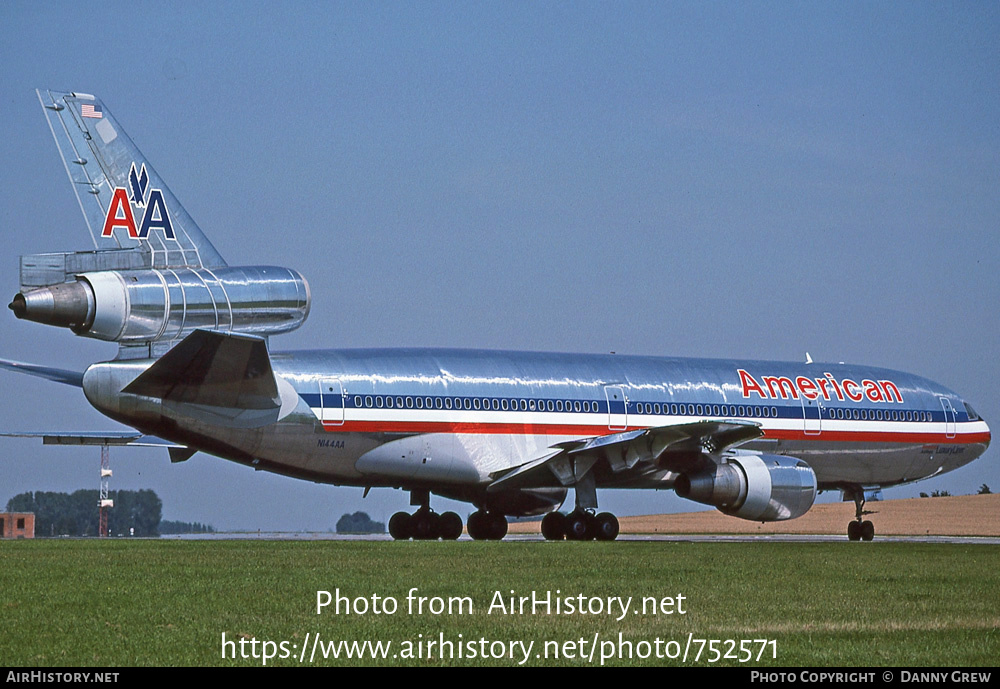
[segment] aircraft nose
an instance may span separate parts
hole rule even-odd
[[[988,423],[975,410],[969,402],[963,400],[963,404],[968,414],[969,421],[975,421],[983,424],[985,431],[982,442],[983,448],[983,453],[988,447],[991,440],[991,431]]]

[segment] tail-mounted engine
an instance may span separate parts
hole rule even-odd
[[[727,458],[727,462],[715,465],[712,469],[689,475],[681,475],[675,482],[675,492],[682,497],[717,507],[722,513],[754,521],[779,521],[799,517],[811,508],[817,493],[817,480],[814,472],[805,462],[796,458],[771,455],[737,454]]]
[[[9,306],[18,318],[68,328],[78,335],[120,343],[124,345],[180,339],[198,329],[269,336],[291,331],[303,323],[309,313],[310,295],[306,280],[295,271],[278,267],[254,266],[250,267],[180,268],[93,271],[76,274],[74,280],[29,289],[24,284]]]

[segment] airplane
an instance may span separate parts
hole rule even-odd
[[[784,362],[448,349],[271,350],[271,338],[302,326],[311,309],[308,281],[295,270],[271,266],[229,266],[101,101],[85,93],[38,90],[39,99],[92,236],[94,250],[21,256],[19,291],[9,306],[16,317],[118,344],[117,356],[80,372],[3,360],[0,367],[79,387],[92,407],[134,430],[83,433],[30,432],[48,443],[166,447],[173,463],[203,452],[261,470],[328,484],[408,490],[413,513],[395,512],[388,525],[394,539],[458,539],[464,528],[474,540],[500,540],[507,534],[507,517],[542,516],[540,531],[547,540],[614,540],[620,532],[616,515],[598,511],[597,489],[665,489],[738,518],[763,522],[793,519],[810,510],[819,491],[838,490],[857,507],[846,532],[850,540],[872,540],[876,531],[863,510],[867,492],[929,478],[969,463],[984,453],[992,439],[988,425],[964,398],[931,380],[899,371],[840,363]],[[465,525],[458,514],[431,510],[431,494],[475,505]],[[571,488],[575,508],[561,511]]]

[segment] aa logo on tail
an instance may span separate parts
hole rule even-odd
[[[162,229],[166,238],[171,239],[175,237],[161,189],[149,189],[149,176],[143,162],[138,173],[133,162],[129,174],[129,189],[116,187],[107,213],[101,237],[110,237],[116,227],[125,227],[130,238],[146,239],[151,229]],[[142,215],[140,225],[136,226],[135,218],[141,209]]]

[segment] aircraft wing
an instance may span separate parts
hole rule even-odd
[[[756,423],[731,420],[708,420],[698,422],[627,431],[561,443],[554,446],[552,451],[497,477],[488,487],[488,492],[499,492],[512,489],[551,484],[553,475],[562,486],[572,486],[579,482],[599,463],[604,463],[612,474],[622,474],[631,470],[656,467],[679,470],[690,464],[692,456],[714,455],[764,435],[761,427]]]

